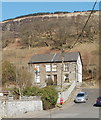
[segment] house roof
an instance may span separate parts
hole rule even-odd
[[[32,64],[39,63],[48,63],[57,62],[61,62],[62,60],[62,54],[60,53],[52,53],[48,54],[39,54],[32,56],[32,57],[29,62],[29,64],[31,64],[34,63]],[[77,61],[78,57],[80,54],[79,52],[64,52],[63,54],[64,58],[64,62],[75,61]]]

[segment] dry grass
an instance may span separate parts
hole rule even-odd
[[[51,48],[47,47],[33,48],[29,49],[27,48],[23,49],[11,47],[8,48],[3,50],[3,60],[8,60],[12,63],[13,63],[17,66],[23,66],[27,67],[28,62],[33,55],[38,54],[51,53],[56,52],[60,52],[57,50],[51,50]],[[86,44],[81,44],[77,45],[70,51],[69,49],[64,51],[68,51],[72,52],[74,51],[78,51],[82,54],[81,55],[83,62],[84,65],[95,64],[97,68],[99,65],[99,45],[96,43],[84,43]],[[88,87],[89,84],[92,87],[96,87],[96,85],[93,86],[93,83],[89,83],[88,85],[85,83],[83,83],[83,87]]]
[[[14,63],[25,64],[27,64],[29,60],[33,55],[38,54],[50,53],[55,52],[60,52],[56,50],[51,50],[51,48],[47,47],[34,48],[28,49],[29,48],[22,49],[10,46],[10,47],[3,50],[3,58],[4,60],[8,60]],[[98,64],[99,60],[99,45],[96,43],[85,43],[83,44],[79,44],[75,46],[72,50],[65,50],[68,51],[72,52],[75,51],[79,51],[81,53],[82,59],[85,65],[86,64]]]

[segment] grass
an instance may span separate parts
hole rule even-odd
[[[17,48],[15,50],[14,46],[13,48],[11,47],[8,48],[3,50],[3,60],[8,60],[16,65],[21,66],[21,65],[26,66],[27,66],[28,62],[33,55],[38,54],[50,53],[55,52],[59,52],[59,50],[51,50],[51,48],[49,47],[43,47],[37,48],[39,47],[29,49],[27,48],[23,49]],[[84,43],[76,45],[73,49],[69,50],[71,49],[67,49],[64,51],[70,52],[79,51],[81,54],[82,59],[83,63],[83,65],[88,65],[89,67],[89,64],[95,64],[98,68],[99,64],[99,50],[98,52],[99,47],[98,43]]]

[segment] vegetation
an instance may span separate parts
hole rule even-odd
[[[26,87],[23,91],[23,95],[26,96],[38,96],[40,92],[40,89],[37,87]]]
[[[48,86],[46,87],[41,89],[40,95],[41,95],[43,103],[43,108],[45,109],[49,109],[54,108],[57,102],[58,96],[56,89],[52,86]]]
[[[17,40],[19,40],[20,48],[23,48],[21,49],[14,49],[10,51],[12,52],[7,51],[3,51],[6,57],[5,58],[15,62],[14,56],[17,50],[18,52],[17,59],[19,63],[20,67],[22,65],[21,61],[27,61],[23,64],[27,64],[27,63],[30,58],[34,53],[37,54],[55,52],[57,52],[56,49],[61,49],[62,46],[65,52],[66,51],[70,49],[72,44],[74,44],[81,32],[83,27],[84,27],[85,23],[88,18],[89,14],[90,11],[87,12],[89,13],[85,12],[82,15],[81,13],[76,16],[77,15],[72,16],[76,13],[69,13],[72,14],[71,16],[65,16],[65,12],[59,12],[51,13],[34,14],[39,16],[30,18],[30,17],[13,21],[14,20],[4,22],[2,25],[2,42],[3,48],[9,49],[9,45],[10,45],[15,42],[14,46],[15,45]],[[99,11],[95,10],[91,16],[83,32],[83,33],[74,48],[72,48],[72,51],[80,51],[82,57],[83,63],[83,79],[92,79],[92,68],[89,68],[89,64],[95,64],[96,67],[97,68],[93,70],[95,75],[94,74],[95,78],[98,76],[99,70],[98,72],[99,65],[97,64],[99,64],[97,59],[99,59],[98,56],[99,52],[98,51],[98,46],[96,46],[99,42],[99,18],[97,14],[94,14]],[[22,69],[22,67],[16,69],[17,77],[16,75],[17,84],[24,89],[28,84],[30,87],[30,81],[28,76],[32,76],[26,74],[26,69]],[[51,82],[46,85],[50,85],[53,83],[50,83],[53,81],[49,81]],[[20,86],[19,82],[17,81],[22,81]],[[8,81],[5,79],[3,79],[3,81]],[[26,83],[24,83],[24,78],[26,81]],[[30,50],[26,49],[30,47]],[[81,12],[79,11],[74,11],[77,12]],[[23,51],[23,54],[20,53]],[[59,14],[58,16],[55,14]],[[47,16],[50,15],[50,17]],[[87,66],[86,68],[84,67]],[[12,79],[15,81],[13,78]]]
[[[32,74],[27,71],[27,70],[23,68],[19,68],[15,66],[13,65],[15,64],[13,64],[8,61],[4,61],[2,64],[2,80],[3,86],[7,85],[6,86],[10,84],[10,83],[13,84],[14,84],[20,88],[20,90],[25,88],[26,87],[31,85],[32,84],[31,80],[32,78]]]
[[[81,32],[86,20],[87,20],[88,16],[78,14],[77,16],[73,16],[69,17],[63,16],[62,15],[57,17],[56,16],[50,17],[46,16],[42,17],[40,16],[31,18],[27,18],[23,20],[19,21],[21,22],[15,21],[16,22],[11,21],[9,25],[9,20],[8,23],[3,23],[3,47],[5,47],[11,43],[10,41],[12,37],[12,41],[13,43],[15,38],[16,40],[16,34],[18,39],[19,37],[20,43],[21,45],[25,47],[38,47],[51,46],[52,49],[60,49],[61,47],[61,46],[65,48],[70,48],[70,47],[78,37],[78,36]],[[93,13],[85,29],[84,30],[82,37],[81,35],[80,38],[79,43],[89,42],[93,42],[99,38],[97,37],[99,32],[98,33],[99,21],[99,17],[96,17]],[[45,15],[49,14],[50,15],[49,13],[39,13],[35,14],[27,15],[25,16],[41,15]],[[54,12],[60,14],[65,13],[63,12]],[[9,31],[9,38],[7,38],[8,34]],[[13,36],[12,34],[13,32]]]
[[[41,96],[41,97],[43,104],[43,108],[44,110],[54,108],[57,102],[58,96],[58,94],[56,90],[53,86],[48,86],[43,88],[33,87],[35,86],[31,87],[25,87],[27,88],[23,89],[23,91],[22,91],[24,96]],[[10,89],[10,90],[15,98],[18,99],[20,95],[19,90],[18,88],[12,88],[14,89]]]
[[[19,69],[17,68],[12,64],[8,61],[4,61],[3,64],[2,77],[3,75],[2,79],[3,85],[4,86],[6,85],[4,84],[9,85],[9,83],[10,83],[14,84],[15,82],[15,86],[13,87],[8,87],[8,88],[14,97],[14,99],[18,99],[22,96],[41,96],[43,103],[43,108],[45,109],[49,109],[55,107],[55,105],[57,101],[58,96],[57,92],[53,86],[49,86],[48,86],[44,88],[40,88],[32,86],[31,79],[31,74],[23,68],[24,69],[19,68]],[[48,83],[48,85],[52,84],[50,83]]]
[[[14,99],[19,99],[20,93],[20,92],[19,88],[15,87],[14,88],[10,88],[8,89],[10,92],[12,97],[13,94]]]
[[[16,77],[15,66],[8,61],[4,61],[2,65],[2,82],[3,86],[6,82],[9,82],[16,81]]]

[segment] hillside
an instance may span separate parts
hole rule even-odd
[[[28,16],[9,20],[5,21],[2,22],[2,34],[3,56],[3,60],[8,60],[15,64],[17,66],[25,66],[27,69],[27,64],[30,58],[35,54],[39,54],[55,52],[61,52],[61,48],[63,48],[65,52],[66,51],[70,52],[75,51],[79,51],[81,54],[82,59],[83,63],[83,79],[87,79],[91,76],[91,72],[89,75],[89,70],[95,69],[94,70],[94,75],[96,71],[95,79],[97,80],[98,79],[99,67],[99,11],[94,11],[85,29],[83,33],[78,41],[72,49],[70,49],[71,47],[75,42],[80,34],[85,23],[89,16],[90,12],[82,12],[68,13],[54,14],[50,14],[34,16]]]
[[[75,12],[73,13],[67,13],[55,14],[51,14],[32,16],[24,16],[20,18],[18,16],[18,18],[5,21],[2,22],[2,42],[3,48],[7,47],[9,44],[16,43],[22,46],[22,48],[25,47],[42,47],[49,46],[54,49],[61,47],[61,45],[63,45],[65,49],[70,48],[71,44],[73,44],[80,34],[90,14],[90,12]],[[98,36],[99,18],[99,11],[94,11],[92,14],[90,19],[85,29],[84,30],[83,34],[80,38],[79,42],[83,43],[86,42],[91,42],[96,41],[98,40]]]

